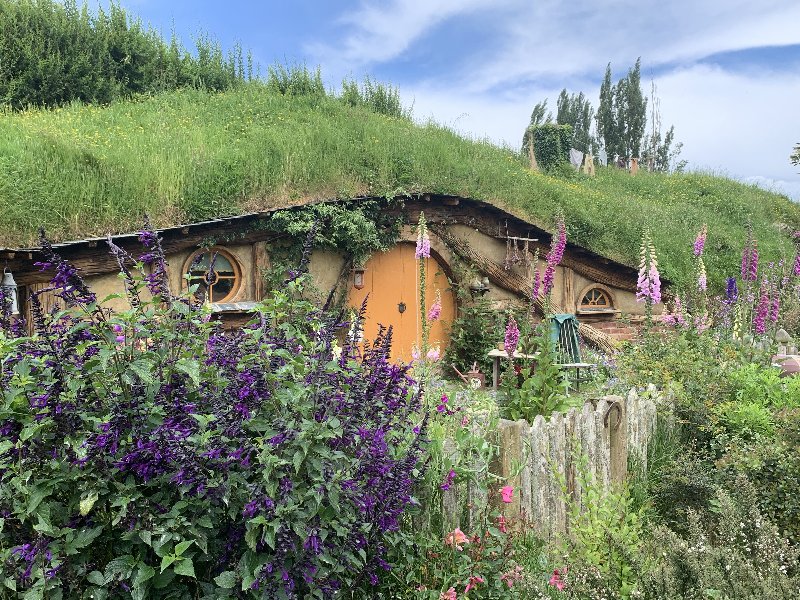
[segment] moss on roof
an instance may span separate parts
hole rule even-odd
[[[686,281],[691,271],[691,243],[701,224],[708,223],[707,265],[711,278],[719,282],[726,275],[735,273],[748,219],[752,221],[762,255],[775,259],[794,256],[790,233],[800,228],[800,207],[787,198],[724,178],[703,174],[651,174],[641,171],[634,177],[616,169],[599,169],[596,178],[567,173],[560,176],[531,172],[517,153],[482,141],[466,140],[440,125],[416,125],[408,119],[385,116],[326,95],[284,96],[256,83],[223,93],[186,90],[101,107],[78,104],[59,109],[0,113],[0,247],[31,245],[41,225],[55,241],[136,230],[145,211],[159,227],[273,208],[310,200],[423,193],[441,193],[484,200],[520,215],[550,231],[558,210],[565,212],[569,240],[620,262],[635,266],[642,228],[651,228],[665,276],[677,282]]]

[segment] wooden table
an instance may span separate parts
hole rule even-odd
[[[492,377],[493,389],[497,390],[499,385],[500,365],[501,359],[508,359],[509,357],[505,350],[494,349],[488,352],[487,356],[493,359]],[[527,359],[534,359],[538,357],[538,353],[532,354],[523,354],[515,351],[512,358]]]

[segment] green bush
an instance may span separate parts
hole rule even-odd
[[[688,533],[684,538],[665,527],[658,528],[649,542],[647,552],[657,560],[650,571],[643,573],[641,588],[643,597],[655,600],[724,598],[729,599],[740,598],[778,600],[788,600],[800,597],[800,579],[798,575],[798,550],[780,536],[775,526],[763,517],[758,510],[753,486],[742,477],[736,480],[736,493],[732,494],[721,489],[717,490],[708,510],[688,513]]]
[[[445,355],[445,365],[454,364],[463,373],[471,369],[473,364],[477,363],[479,369],[489,380],[492,372],[492,361],[487,355],[489,351],[496,348],[502,337],[503,320],[501,313],[491,308],[489,300],[483,297],[475,299],[464,298],[465,294],[460,294],[461,305],[459,307],[457,317],[452,321],[450,329],[450,342]]]
[[[572,137],[572,127],[568,125],[559,125],[550,123],[534,126],[528,133],[533,136],[534,150],[537,163],[540,168],[547,171],[558,168],[562,163],[569,162],[569,153]]]

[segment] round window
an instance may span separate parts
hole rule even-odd
[[[606,292],[598,288],[592,288],[584,295],[580,303],[580,310],[604,310],[613,308],[611,300]]]
[[[197,295],[203,297],[205,302],[218,303],[229,302],[237,295],[241,282],[241,270],[234,256],[222,248],[212,248],[198,251],[191,256],[184,271],[189,286],[197,285]]]

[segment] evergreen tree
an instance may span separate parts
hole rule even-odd
[[[598,136],[603,140],[603,144],[609,156],[619,155],[626,158],[639,157],[641,153],[641,145],[646,123],[646,109],[647,101],[641,91],[640,74],[640,59],[637,59],[634,67],[629,70],[628,75],[612,86],[611,81],[611,64],[608,64],[600,92],[600,104],[598,109],[597,122]]]

